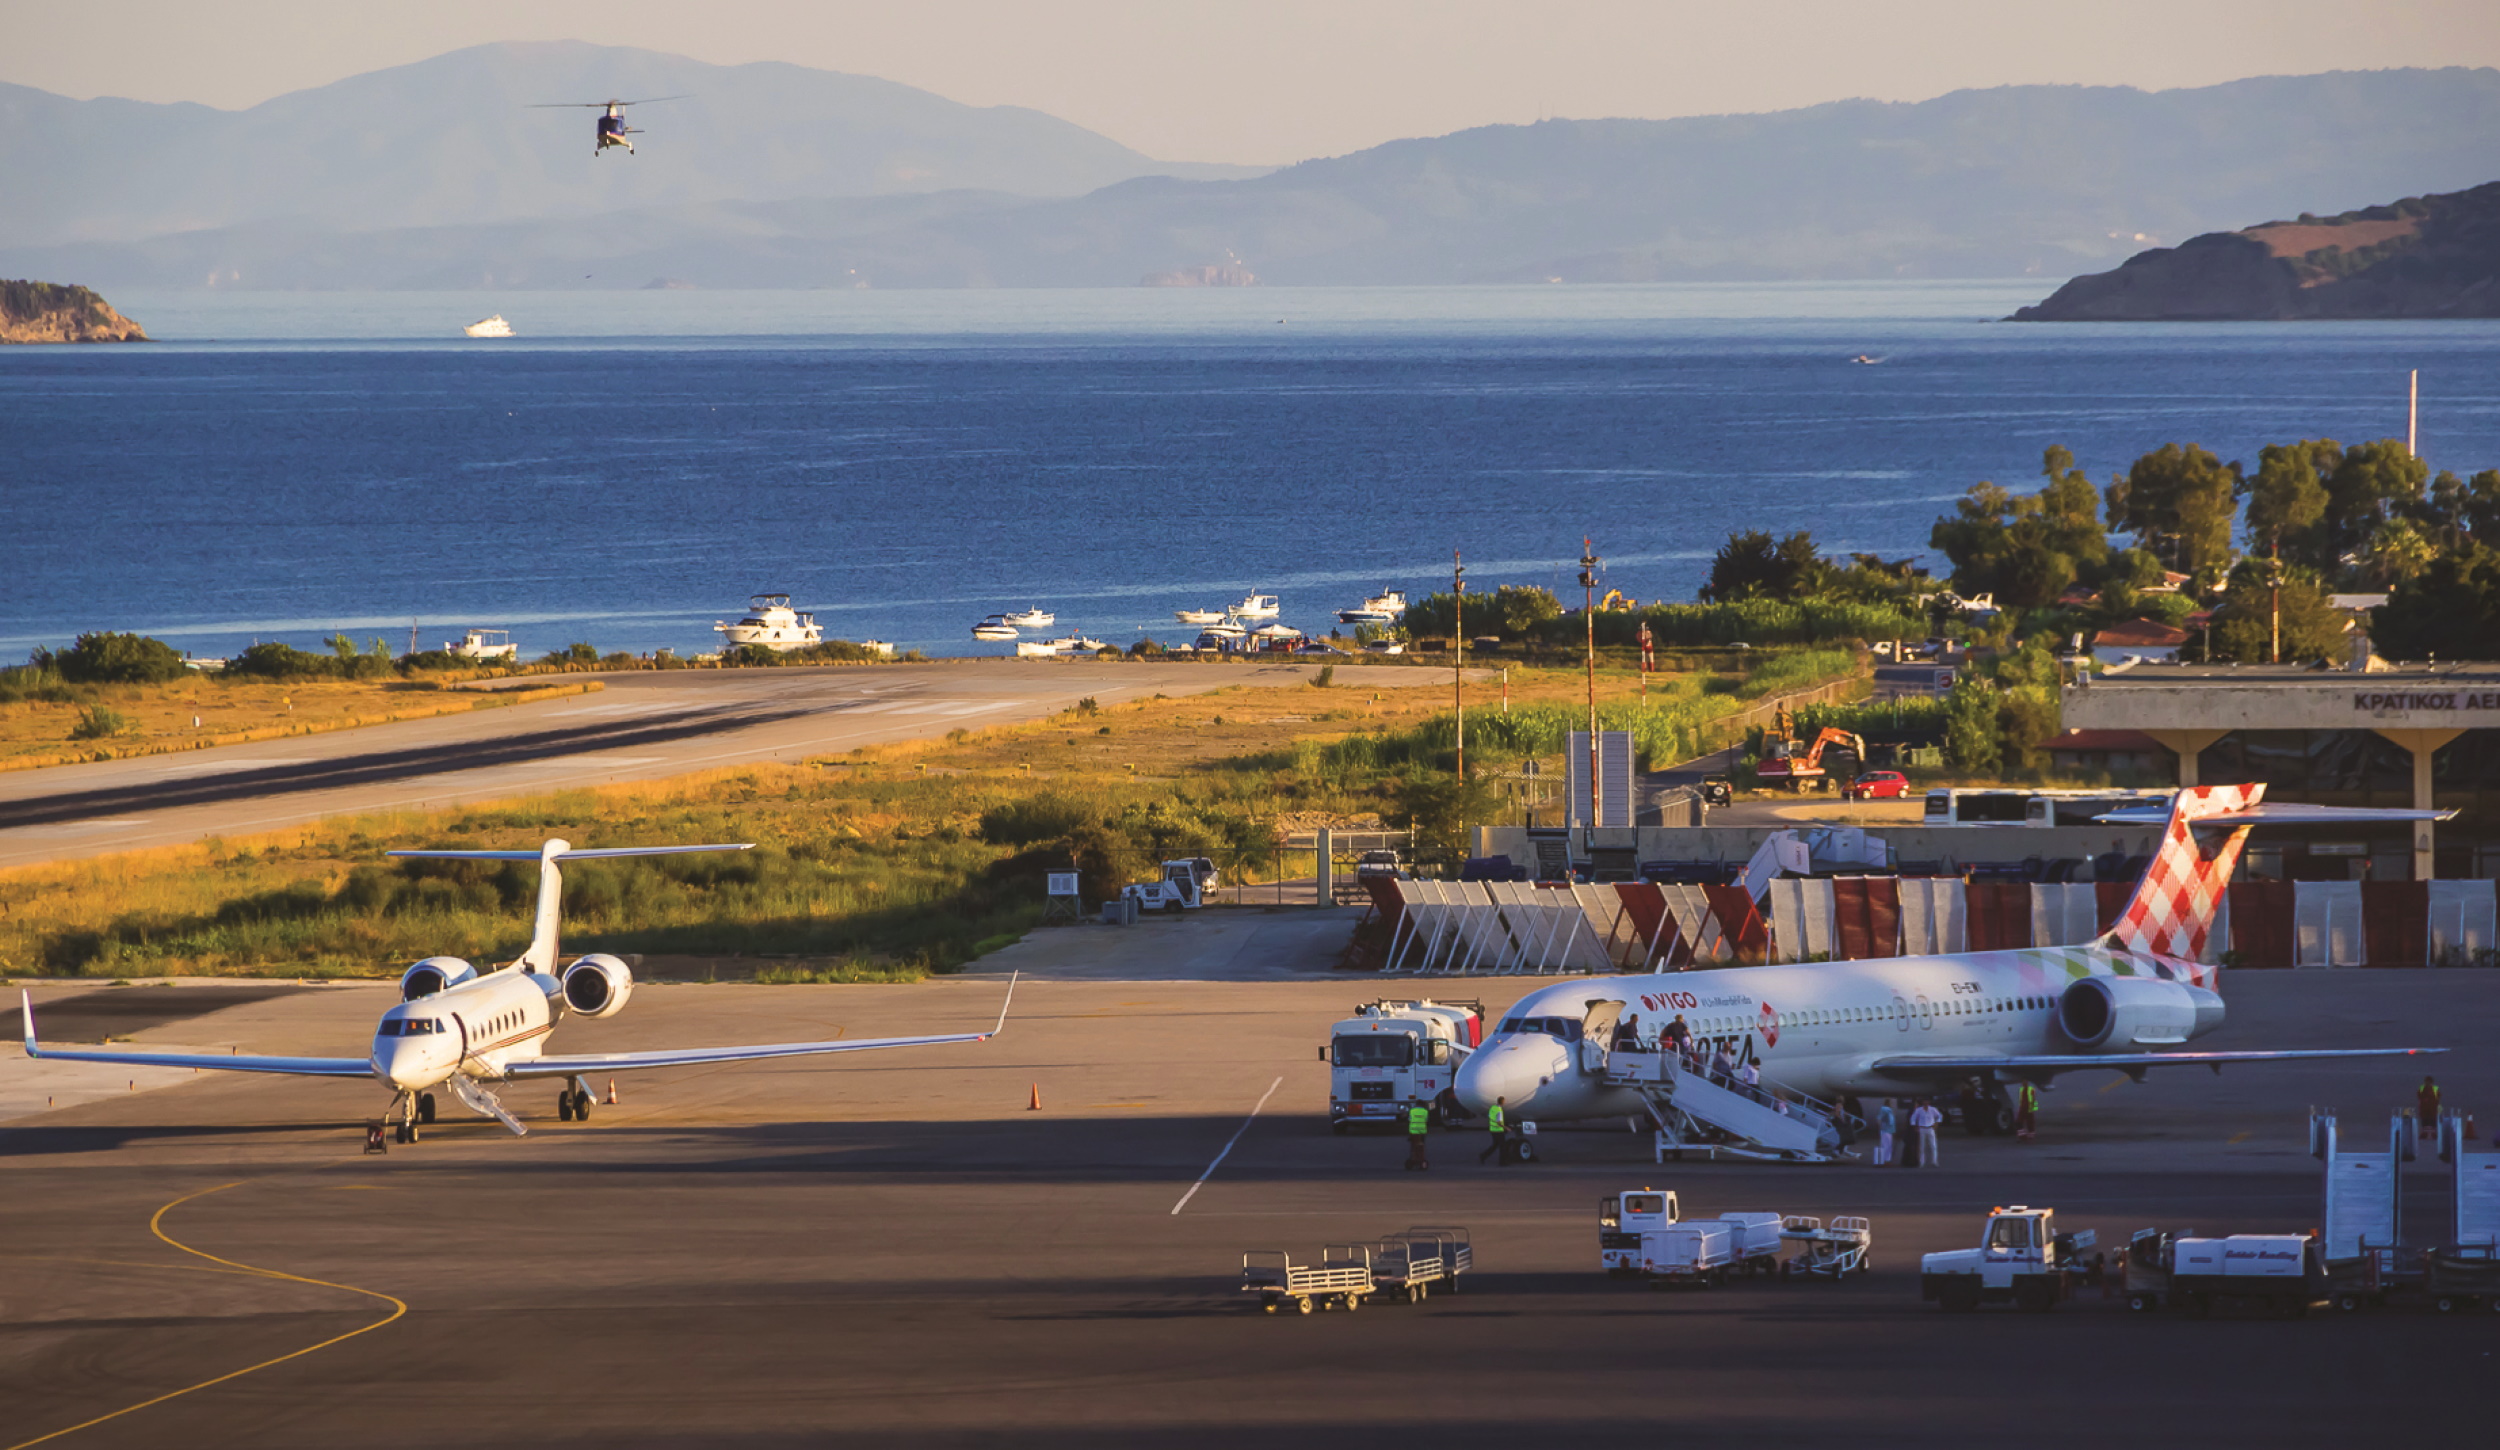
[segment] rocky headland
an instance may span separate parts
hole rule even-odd
[[[2312,215],[2192,238],[2179,246],[2141,252],[2112,271],[2076,277],[2043,302],[2015,312],[2016,321],[2154,321],[2500,317],[2500,181],[2461,192],[2422,196],[2323,218]]]
[[[135,341],[147,341],[143,328],[119,313],[90,288],[24,280],[0,280],[0,344]]]

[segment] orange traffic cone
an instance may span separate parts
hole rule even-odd
[[[1032,1085],[1028,1111],[1041,1111],[1041,1105],[1037,1081]]]
[[[615,1081],[612,1077],[608,1082],[606,1101],[610,1106],[619,1102]]]

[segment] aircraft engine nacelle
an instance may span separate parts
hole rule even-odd
[[[2173,981],[2144,977],[2092,976],[2076,980],[2059,998],[2056,1021],[2066,1036],[2083,1048],[2122,1051],[2142,1047],[2180,1044],[2220,1026],[2223,1016],[2223,1001],[2215,992]]]
[[[404,973],[400,985],[403,1001],[412,1001],[432,995],[475,978],[478,972],[467,960],[446,956],[436,956],[419,960]]]
[[[587,1017],[600,1018],[613,1015],[624,1007],[632,991],[632,975],[623,961],[608,954],[589,954],[580,958],[565,969],[562,978],[562,993],[566,1007],[573,1013]]]

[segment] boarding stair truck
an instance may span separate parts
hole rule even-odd
[[[1219,872],[1210,857],[1171,859],[1162,863],[1158,880],[1124,886],[1122,897],[1136,901],[1139,912],[1159,911],[1168,914],[1197,909],[1204,904],[1205,894],[1216,882]]]
[[[1452,1121],[1441,1099],[1453,1082],[1458,1063],[1482,1040],[1483,1006],[1478,1001],[1382,1000],[1359,1005],[1355,1015],[1333,1024],[1329,1042],[1318,1055],[1331,1063],[1330,1116],[1332,1130],[1342,1135],[1351,1126],[1374,1124],[1403,1130],[1408,1105],[1419,1100],[1433,1110],[1435,1121],[1446,1128]]]
[[[1645,1188],[1605,1197],[1599,1201],[1601,1266],[1610,1277],[1634,1277],[1642,1271],[1644,1237],[1680,1222],[1680,1209],[1676,1193]]]
[[[2072,1295],[2076,1285],[2097,1279],[2098,1268],[2080,1257],[2096,1243],[2092,1230],[2060,1235],[2054,1228],[2053,1210],[2016,1205],[1990,1209],[1977,1248],[1926,1254],[1922,1260],[1921,1299],[1939,1304],[1946,1312],[1970,1312],[1984,1303],[2010,1303],[2026,1311],[2047,1312]]]
[[[2465,1132],[2468,1121],[2452,1111],[2443,1113],[2438,1125],[2439,1156],[2453,1172],[2449,1196],[2453,1215],[2449,1240],[2428,1256],[2426,1286],[2435,1308],[2444,1313],[2477,1307],[2500,1312],[2500,1152],[2471,1150]]]
[[[2350,1313],[2368,1305],[2381,1305],[2396,1291],[2420,1286],[2428,1274],[2422,1255],[2403,1246],[2401,1165],[2416,1158],[2414,1114],[2407,1112],[2392,1114],[2385,1151],[2346,1152],[2332,1110],[2311,1115],[2311,1153],[2325,1165],[2321,1223],[2329,1296],[2337,1310]]]
[[[1585,1031],[1582,1042],[1583,1070],[1595,1072],[1612,1085],[1631,1088],[1644,1099],[1655,1127],[1653,1142],[1654,1162],[1689,1152],[1772,1161],[1819,1163],[1837,1161],[1843,1154],[1842,1111],[1836,1107],[1766,1080],[1758,1090],[1734,1081],[1715,1081],[1688,1058],[1671,1051],[1633,1050],[1607,1051]]]

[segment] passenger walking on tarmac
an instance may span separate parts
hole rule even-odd
[[[1428,1171],[1430,1167],[1426,1151],[1430,1112],[1420,1098],[1410,1099],[1406,1114],[1409,1155],[1404,1166],[1407,1171]]]
[[[1892,1099],[1884,1099],[1879,1102],[1874,1121],[1878,1137],[1874,1163],[1879,1166],[1890,1165],[1894,1160],[1896,1121],[1894,1105]]]
[[[2037,1087],[2026,1080],[2018,1087],[2016,1095],[2016,1136],[2018,1141],[2027,1142],[2033,1141],[2035,1134],[2037,1102]]]
[[[1917,1132],[1917,1166],[1932,1167],[1937,1165],[1937,1127],[1944,1121],[1944,1115],[1929,1099],[1921,1099],[1910,1115],[1909,1123]]]
[[[1495,1158],[1497,1165],[1508,1162],[1507,1145],[1506,1097],[1497,1097],[1496,1103],[1487,1109],[1486,1116],[1490,1140],[1486,1150],[1478,1156],[1480,1165],[1488,1158]]]
[[[2432,1136],[2436,1131],[2440,1109],[2441,1093],[2432,1076],[2426,1074],[2417,1092],[2417,1134],[2424,1137]]]

